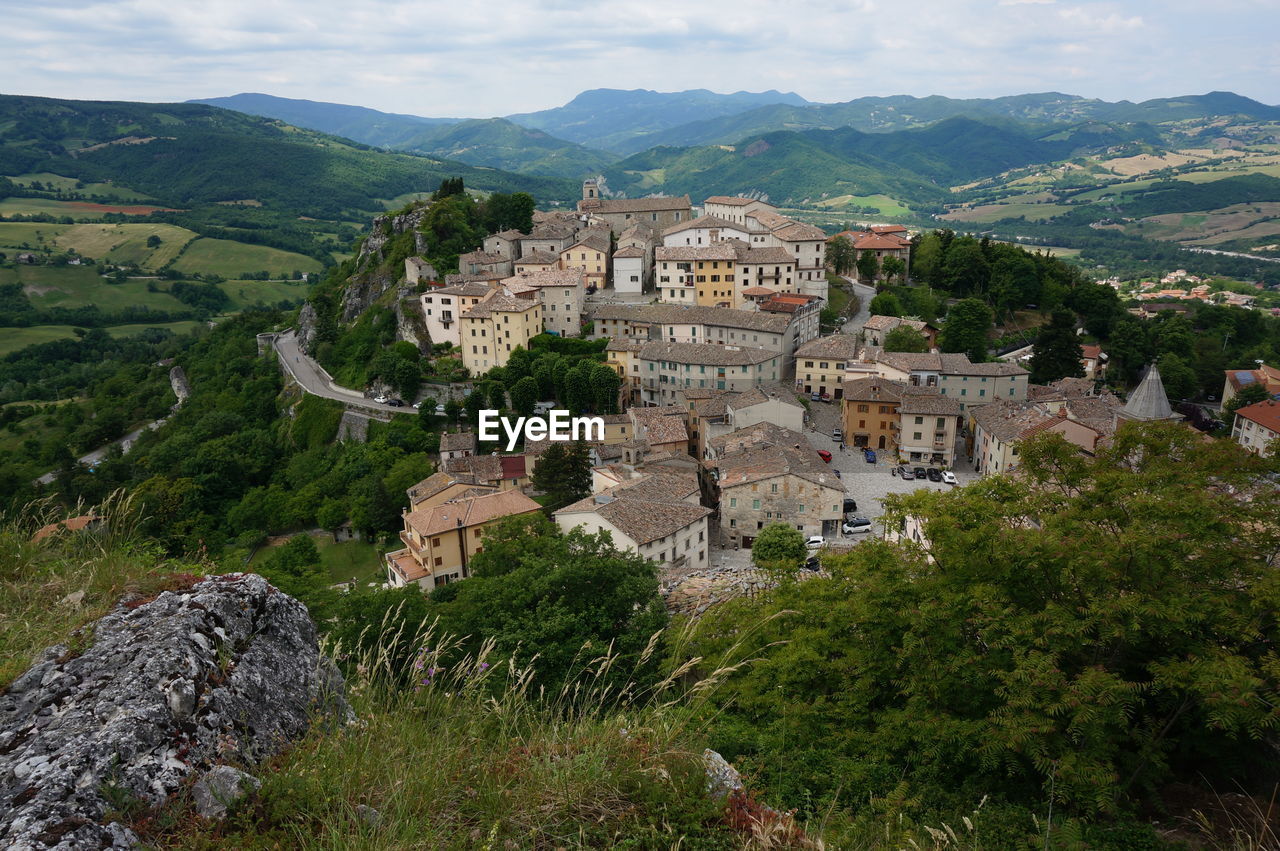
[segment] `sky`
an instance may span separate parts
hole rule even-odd
[[[433,117],[488,117],[555,107],[589,88],[738,91],[789,90],[821,103],[896,94],[986,97],[1046,91],[1128,101],[1226,90],[1280,105],[1280,2],[1269,0],[1093,2],[1089,0],[793,0],[450,0],[37,0],[0,0],[5,29],[0,92],[66,98],[165,102],[249,92],[350,104]]]

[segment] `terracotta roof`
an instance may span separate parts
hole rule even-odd
[[[573,224],[563,221],[551,221],[542,223],[536,225],[527,236],[521,237],[532,241],[541,240],[560,240],[574,237],[578,230]]]
[[[864,329],[890,331],[902,325],[907,325],[915,330],[923,332],[928,324],[922,321],[891,316],[873,315],[864,324]]]
[[[444,462],[445,472],[458,476],[469,477],[473,483],[480,484],[499,481],[503,478],[501,464],[499,456],[490,454],[482,454],[452,458]]]
[[[484,317],[496,312],[521,312],[535,308],[539,306],[537,301],[515,297],[506,292],[500,292],[484,301],[477,303],[460,316],[465,317]]]
[[[647,440],[652,446],[688,440],[688,432],[685,420],[685,410],[674,407],[665,408],[631,408],[631,415],[636,425],[638,436]]]
[[[524,271],[502,280],[502,285],[506,287],[512,292],[517,294],[547,287],[583,287],[583,271],[577,267],[568,269],[541,269]]]
[[[779,246],[757,247],[749,246],[739,240],[728,240],[728,244],[733,244],[737,253],[736,259],[739,263],[763,265],[770,264],[795,266],[796,258],[793,253]]]
[[[1236,412],[1237,416],[1251,421],[1274,432],[1280,432],[1280,404],[1274,400],[1265,400],[1240,408]]]
[[[100,516],[91,514],[69,518],[44,526],[35,533],[32,538],[32,542],[39,542],[61,531],[75,532],[84,530],[102,519]]]
[[[708,445],[719,453],[726,455],[761,446],[799,446],[803,448],[809,445],[807,439],[803,434],[770,422],[766,421],[711,439]]]
[[[728,228],[741,232],[746,232],[746,226],[731,222],[720,217],[709,215],[703,215],[667,228],[662,232],[664,236],[682,232],[688,230],[701,228],[714,229]]]
[[[975,422],[982,430],[1002,443],[1007,443],[1027,437],[1048,426],[1056,424],[1061,418],[1049,414],[1041,410],[1031,403],[1000,399],[974,410],[972,416]]]
[[[696,479],[664,471],[656,471],[638,480],[626,481],[556,511],[555,516],[592,513],[601,517],[637,544],[644,544],[670,536],[712,514],[711,509],[685,501],[686,497],[697,495],[699,491]]]
[[[745,206],[757,200],[738,196],[709,196],[704,201],[704,205],[709,203],[714,204],[736,206]],[[760,203],[769,203],[763,201]]]
[[[772,313],[791,314],[810,304],[822,301],[818,296],[791,294],[779,294],[761,303],[759,309],[764,312]]]
[[[656,304],[638,305],[614,304],[598,304],[591,311],[592,319],[607,320],[618,320],[643,323],[692,324],[779,333],[785,332],[792,321],[787,317],[731,308],[691,305]]]
[[[493,288],[484,283],[469,282],[431,289],[428,294],[452,295],[474,297],[482,297],[488,294]]]
[[[533,265],[557,265],[559,262],[559,255],[555,253],[544,251],[531,251],[515,261],[516,264]]]
[[[873,376],[859,379],[847,379],[842,383],[843,397],[847,401],[897,404],[901,398],[904,384],[888,379]]]
[[[455,432],[451,433],[445,432],[440,436],[440,452],[467,450],[475,451],[476,446],[476,434],[472,432]]]
[[[645,257],[647,254],[646,250],[636,246],[630,246],[616,250],[613,254],[613,258],[630,258]]]
[[[579,209],[585,212],[606,213],[650,212],[676,210],[688,210],[691,206],[689,195],[677,196],[679,197],[662,196],[634,199],[596,199],[579,201]]]
[[[561,254],[579,246],[584,246],[602,252],[608,253],[611,248],[611,235],[607,229],[589,228],[580,232],[574,242],[563,250]]]
[[[902,241],[891,236],[873,233],[866,233],[853,242],[853,247],[857,250],[901,250],[905,247]]]
[[[459,255],[459,265],[471,264],[484,265],[494,265],[508,262],[508,258],[500,254],[487,252],[478,250]]]
[[[640,350],[639,357],[645,360],[705,365],[728,366],[742,366],[760,364],[781,356],[778,352],[750,347],[725,346],[709,343],[685,343],[649,342]]]
[[[775,295],[775,291],[766,287],[758,286],[751,286],[753,287],[744,288],[741,293],[743,295],[750,296],[754,296],[758,295],[763,296],[770,296]]]
[[[890,225],[871,225],[870,230],[876,233],[906,233],[907,229],[905,226],[892,224]]]
[[[959,416],[962,412],[961,403],[957,399],[942,395],[937,388],[903,385],[898,410],[900,414],[921,414],[943,416]]]
[[[1242,369],[1225,371],[1226,380],[1236,393],[1248,385],[1256,383],[1261,384],[1273,395],[1280,393],[1280,369],[1264,364],[1253,370]]]
[[[800,448],[775,446],[762,447],[725,455],[713,463],[719,474],[718,483],[722,491],[738,486],[786,475],[791,475],[819,485],[843,492],[841,481],[819,458],[811,445],[805,440]]]
[[[637,352],[642,348],[645,342],[634,340],[619,338],[610,338],[605,351],[624,351]]]
[[[497,238],[509,241],[516,241],[525,237],[525,234],[518,230],[512,229],[508,229],[491,235],[487,238]]]
[[[522,453],[517,455],[505,455],[499,456],[501,465],[502,478],[506,480],[515,480],[523,478],[527,476],[526,459]]]
[[[1083,359],[1098,359],[1102,352],[1099,345],[1082,345],[1081,347]]]
[[[737,260],[737,252],[733,246],[722,242],[717,242],[709,245],[699,246],[660,246],[655,249],[655,257],[657,261]]]
[[[404,516],[406,524],[420,535],[428,536],[459,528],[468,528],[508,516],[535,512],[541,510],[538,504],[518,490],[513,489],[501,492],[453,500],[431,508],[410,512]]]
[[[805,344],[795,351],[795,358],[835,358],[845,360],[851,360],[856,358],[860,350],[856,337],[846,334],[837,334],[824,337],[820,337]]]
[[[1094,395],[1094,385],[1092,380],[1086,378],[1066,377],[1046,385],[1028,384],[1028,398],[1038,401],[1061,400],[1080,398]]]

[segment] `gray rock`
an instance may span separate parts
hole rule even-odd
[[[719,753],[709,749],[704,749],[703,759],[707,777],[707,793],[716,801],[722,800],[733,792],[743,790],[743,785],[739,773]]]
[[[247,795],[261,787],[261,783],[257,778],[231,766],[218,765],[205,772],[192,788],[192,797],[197,813],[207,819],[221,819],[225,817],[230,808]]]
[[[178,407],[183,404],[191,394],[191,389],[189,381],[182,367],[176,365],[171,368],[169,375],[171,386],[177,400]]]
[[[376,809],[364,804],[358,804],[355,809],[358,816],[368,827],[376,829],[381,826],[382,819],[381,815]]]
[[[329,713],[343,723],[354,720],[337,670],[319,656],[315,628],[303,605],[250,573],[204,579],[185,591],[164,592],[152,600],[122,604],[95,625],[93,645],[74,659],[65,646],[51,647],[0,696],[0,847],[22,849],[126,848],[138,845],[137,836],[108,816],[124,800],[159,806],[187,780],[224,761],[250,766],[302,735],[318,714]]]

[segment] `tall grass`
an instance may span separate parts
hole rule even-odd
[[[127,594],[150,595],[172,585],[179,574],[208,572],[204,566],[166,561],[158,547],[137,534],[137,513],[122,492],[116,492],[97,507],[78,505],[68,513],[48,500],[32,503],[0,521],[0,688],[15,679],[45,647],[69,643],[72,650],[92,638],[76,630],[104,616],[119,599]],[[39,542],[33,541],[34,534],[45,525],[84,514],[97,514],[104,520],[97,531],[69,532],[64,529]]]

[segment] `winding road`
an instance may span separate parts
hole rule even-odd
[[[286,370],[305,392],[380,413],[391,414],[414,413],[413,409],[407,406],[399,407],[379,403],[357,391],[336,384],[331,377],[314,359],[302,352],[293,329],[275,336],[272,344]]]
[[[859,310],[856,315],[846,320],[842,332],[846,334],[858,334],[870,316],[869,306],[876,293],[875,287],[860,283],[850,277],[842,276],[853,292],[859,298]]]

